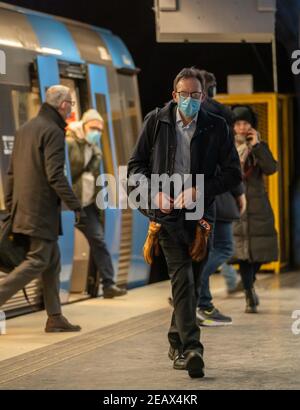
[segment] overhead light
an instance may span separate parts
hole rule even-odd
[[[122,57],[123,63],[128,66],[131,66],[132,65],[132,61],[128,56],[123,54]]]
[[[99,45],[98,50],[100,54],[101,59],[104,60],[110,61],[111,60],[111,56],[110,55],[106,49],[105,47],[101,46],[100,47]]]
[[[39,51],[46,54],[57,55],[63,55],[63,52],[62,51],[58,49],[54,49],[45,47],[43,47],[39,49]]]
[[[159,10],[163,12],[171,12],[178,11],[178,0],[159,0]]]
[[[258,11],[263,12],[276,12],[276,0],[258,0]]]
[[[2,39],[0,37],[0,45],[5,46],[18,48],[22,48],[24,47],[22,43],[14,40]]]

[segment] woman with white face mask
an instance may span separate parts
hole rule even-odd
[[[277,161],[274,158],[267,144],[263,142],[257,130],[257,116],[249,106],[237,106],[233,108],[234,118],[234,123],[233,127],[234,131],[236,146],[239,154],[245,187],[246,188],[247,210],[240,221],[234,223],[235,257],[240,266],[240,270],[245,291],[247,304],[246,313],[257,313],[257,308],[259,304],[259,300],[254,289],[255,278],[263,263],[269,263],[278,259],[278,244],[273,211],[265,188],[264,177],[272,175],[278,171]]]
[[[102,157],[101,146],[101,139],[104,128],[104,121],[100,114],[94,109],[89,109],[83,116],[81,122],[74,122],[70,124],[67,133],[67,140],[73,187],[74,192],[81,201],[84,210],[87,216],[87,221],[85,225],[76,227],[85,235],[89,243],[94,264],[102,279],[104,298],[112,298],[125,295],[127,291],[116,286],[114,279],[115,275],[111,258],[104,239],[104,231],[102,221],[102,215],[96,204],[96,198],[100,188],[96,186],[96,182],[100,174],[100,169]],[[97,294],[97,288],[94,293]]]

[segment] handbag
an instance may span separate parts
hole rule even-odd
[[[29,243],[28,238],[21,234],[14,234],[12,231],[12,222],[10,217],[5,220],[1,222],[0,229],[0,266],[2,271],[6,273],[10,272],[24,261],[29,248]]]
[[[12,271],[25,260],[27,253],[29,249],[29,239],[25,235],[19,234],[14,234],[12,231],[12,221],[9,216],[0,223],[0,270],[8,275]],[[26,300],[30,305],[30,301],[25,288],[23,288],[24,296]]]

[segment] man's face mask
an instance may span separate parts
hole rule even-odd
[[[97,130],[91,130],[87,133],[86,138],[87,142],[91,144],[92,145],[96,145],[100,146],[101,136],[102,136],[102,132]]]
[[[186,118],[192,118],[196,116],[200,110],[201,106],[201,101],[200,99],[186,98],[180,97],[178,105],[178,107],[183,114]]]

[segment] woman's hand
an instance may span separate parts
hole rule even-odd
[[[255,129],[251,128],[248,134],[246,139],[248,144],[249,144],[253,147],[258,144],[259,144],[259,135],[257,131]]]

